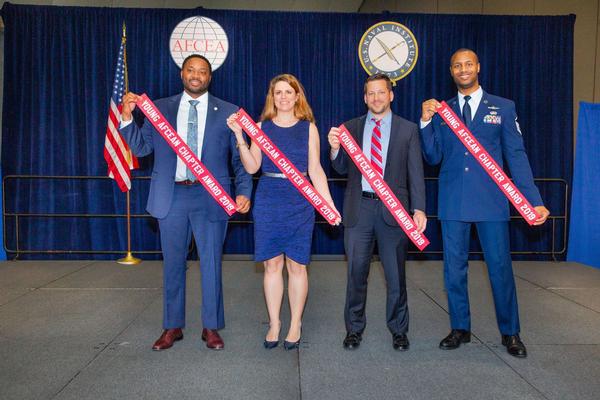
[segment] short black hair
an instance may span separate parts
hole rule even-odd
[[[387,74],[382,73],[378,73],[368,77],[365,81],[364,86],[364,93],[366,93],[367,85],[369,82],[378,80],[382,80],[386,81],[386,85],[388,90],[391,91],[392,89],[392,84],[391,80]]]
[[[473,50],[469,48],[459,48],[451,55],[450,62],[451,67],[452,65],[452,61],[457,54],[459,53],[466,52],[470,52],[474,54],[478,63],[479,63],[479,59],[477,53]]]
[[[209,72],[212,76],[212,66],[209,60],[204,56],[203,55],[194,53],[195,54],[191,54],[184,59],[181,69],[183,70],[184,67],[188,60],[192,59],[193,58],[199,58],[205,61],[207,64],[209,68]]]

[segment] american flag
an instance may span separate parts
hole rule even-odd
[[[131,175],[130,170],[138,167],[138,162],[136,157],[132,155],[128,145],[121,136],[118,130],[119,124],[121,120],[122,98],[127,89],[126,50],[126,44],[125,25],[123,25],[123,34],[119,51],[112,92],[110,101],[107,127],[104,150],[104,157],[108,165],[108,176],[116,180],[121,191],[126,192],[131,189]]]

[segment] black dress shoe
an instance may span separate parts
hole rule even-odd
[[[523,358],[527,357],[527,353],[526,348],[520,338],[518,334],[514,335],[502,335],[502,343],[506,348],[508,353],[514,357]]]
[[[343,347],[350,350],[355,349],[359,347],[362,339],[362,334],[357,332],[348,332],[343,342]]]
[[[408,338],[406,334],[393,334],[393,348],[396,350],[401,351],[405,351],[409,349],[409,342]]]
[[[459,347],[461,343],[469,343],[471,340],[471,332],[466,330],[456,329],[452,329],[448,336],[447,336],[439,343],[439,348],[445,350],[450,350],[455,349]]]

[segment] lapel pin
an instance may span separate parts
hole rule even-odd
[[[215,106],[214,109],[214,111],[217,111],[218,109],[219,108]]]

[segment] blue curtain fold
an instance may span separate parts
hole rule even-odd
[[[597,205],[600,200],[600,160],[598,156],[598,148],[600,148],[600,104],[580,102],[573,182],[569,231],[569,242],[567,260],[578,262],[600,269],[600,226],[597,222],[600,218],[600,210]]]
[[[570,184],[572,157],[572,88],[573,32],[575,16],[516,16],[270,12],[196,9],[143,9],[29,6],[5,3],[1,11],[5,26],[4,106],[2,126],[2,169],[5,175],[106,176],[103,149],[109,98],[123,21],[127,26],[127,51],[130,89],[156,99],[182,91],[178,68],[169,54],[169,37],[176,24],[186,17],[201,15],[214,19],[226,30],[231,45],[226,63],[214,73],[211,93],[245,108],[252,116],[259,117],[270,78],[282,72],[293,73],[303,82],[321,134],[321,159],[328,176],[338,178],[330,167],[326,135],[329,128],[365,112],[362,90],[366,75],[357,57],[357,44],[368,26],[388,19],[403,24],[413,31],[419,46],[419,58],[412,74],[397,83],[392,111],[417,123],[422,101],[429,98],[448,99],[456,94],[448,69],[450,54],[459,47],[471,47],[480,55],[481,67],[480,81],[486,91],[515,100],[534,176],[560,178]],[[5,181],[6,213],[124,213],[125,196],[112,181],[9,179]],[[123,219],[101,218],[85,219],[65,216],[61,218],[35,217],[7,217],[5,224],[7,249],[64,249],[117,250],[126,248],[126,227]],[[534,229],[515,222],[511,228],[512,247],[516,250],[550,250],[552,225]],[[225,253],[253,253],[253,232],[248,216],[239,216],[231,223],[225,247]],[[313,254],[343,254],[343,230],[318,223],[313,240]],[[132,249],[137,250],[159,249],[156,222],[137,216],[132,221]],[[539,190],[554,215],[564,213],[564,197],[555,184],[542,183]],[[133,214],[144,214],[149,180],[135,180],[131,196]],[[433,219],[427,233],[432,242],[430,250],[442,250],[439,228]],[[428,181],[428,213],[436,215],[437,206],[435,181]],[[141,167],[133,176],[150,176],[151,157],[140,159]],[[343,182],[331,183],[334,199],[341,210]],[[114,254],[78,255],[72,257],[114,258]],[[427,167],[426,176],[437,177],[437,168]],[[566,228],[559,224],[555,227],[559,239]],[[46,254],[23,256],[51,258]]]

